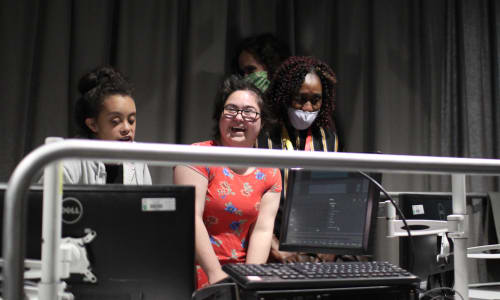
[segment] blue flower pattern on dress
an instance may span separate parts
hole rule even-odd
[[[265,180],[266,178],[265,172],[264,174],[262,171],[258,170],[256,170],[255,174],[255,178],[259,180]]]
[[[242,211],[236,208],[232,203],[233,202],[229,202],[225,203],[225,211],[229,212],[233,214],[242,215]]]
[[[241,247],[244,249],[247,247],[246,240],[244,237],[241,241]]]
[[[231,229],[235,234],[239,236],[241,233],[241,227],[240,227],[242,224],[247,222],[247,220],[242,220],[238,221],[234,221],[229,225]]]
[[[224,175],[232,179],[234,178],[234,175],[230,172],[228,168],[223,168],[222,172],[223,172]]]
[[[218,247],[220,247],[222,245],[222,241],[219,240],[211,236],[208,238],[210,238],[210,242],[214,245]]]

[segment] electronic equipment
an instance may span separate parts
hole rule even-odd
[[[427,194],[411,193],[401,193],[398,197],[400,207],[407,220],[408,219],[415,219],[430,220],[447,221],[447,216],[452,214],[452,199],[451,195],[426,193]]]
[[[280,250],[316,253],[328,253],[358,255],[367,255],[373,253],[374,239],[376,228],[376,222],[380,192],[375,184],[358,172],[345,172],[292,169],[289,174],[289,178],[280,238]],[[380,181],[380,174],[373,176]]]
[[[246,289],[293,289],[299,286],[303,289],[312,288],[324,288],[368,286],[392,286],[413,284],[420,282],[419,278],[411,274],[405,270],[386,262],[345,262],[341,263],[327,262],[314,263],[308,262],[296,263],[283,264],[279,263],[261,264],[227,264],[223,266],[223,270],[231,276],[235,282]]]
[[[408,269],[413,273],[425,280],[431,275],[440,274],[444,274],[440,278],[442,285],[453,286],[453,268],[454,264],[453,259],[453,242],[444,235],[433,234],[433,235],[412,236],[414,246],[418,251],[418,255],[413,255],[412,259],[414,259],[410,267],[410,254],[408,253],[409,245],[408,237],[400,237],[400,265]],[[420,194],[416,193],[401,193],[398,197],[399,205],[406,219],[411,220],[415,219],[422,220],[446,221],[448,215],[452,215],[452,199],[451,195],[435,193]],[[413,231],[417,229],[411,228]]]
[[[120,185],[87,185],[83,186],[65,185],[63,193],[63,237],[71,237],[75,240],[89,241],[84,246],[90,266],[89,270],[90,274],[73,274],[69,279],[63,279],[67,284],[67,290],[74,295],[76,299],[88,300],[93,299],[125,299],[129,300],[190,299],[194,288],[194,187],[171,185],[138,186]],[[28,207],[27,240],[26,259],[41,259],[42,200],[43,190],[41,186],[32,186],[27,194]],[[3,208],[5,185],[0,187],[0,201]],[[3,213],[0,220],[3,225]]]
[[[369,255],[373,252],[375,227],[380,193],[376,185],[360,173],[292,169],[289,174],[289,178],[280,237],[280,250],[314,253],[329,253],[355,255]],[[418,299],[417,287],[420,279],[407,271],[387,262],[302,262],[300,263],[274,263],[259,265],[235,264],[225,264],[222,269],[240,286],[240,294],[249,299],[297,299],[293,297],[311,297],[315,299],[396,299]],[[380,175],[374,175],[375,179],[380,181]]]

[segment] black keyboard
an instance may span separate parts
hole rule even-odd
[[[329,262],[313,263],[305,262],[303,263],[291,263],[283,264],[279,263],[261,264],[229,264],[223,265],[223,270],[237,283],[244,288],[249,289],[273,289],[314,288],[346,287],[357,286],[393,286],[414,284],[420,282],[419,278],[403,269],[387,262],[349,262],[335,263]]]

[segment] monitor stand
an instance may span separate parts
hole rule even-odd
[[[96,232],[90,229],[85,230],[86,235],[81,238],[74,238],[68,237],[61,239],[61,243],[59,248],[61,253],[59,265],[60,275],[61,278],[69,278],[70,274],[79,274],[83,275],[83,281],[91,283],[97,283],[97,277],[92,273],[86,250],[85,245],[93,241],[96,236]],[[29,259],[25,259],[25,267],[24,278],[28,280],[34,280],[39,281],[42,276],[42,264],[41,260]],[[25,296],[30,300],[39,300],[40,290],[45,287],[40,281],[37,285],[35,281],[26,281],[24,288]],[[65,291],[67,286],[65,282],[61,281],[58,286],[58,300],[74,300],[73,294]],[[4,260],[0,258],[0,266],[3,266]]]

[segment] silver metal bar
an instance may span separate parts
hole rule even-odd
[[[41,266],[41,278],[38,284],[39,300],[50,300],[57,299],[58,295],[60,280],[59,272],[60,268],[59,264],[60,260],[60,244],[62,233],[62,161],[57,161],[48,164],[44,170],[43,208]],[[46,139],[46,143],[60,142],[64,139],[51,137]]]
[[[453,239],[454,243],[454,275],[455,289],[461,296],[455,294],[455,300],[469,300],[468,285],[467,260],[467,240],[468,236],[466,196],[466,178],[464,174],[452,174],[452,207],[453,215],[460,215],[464,217],[465,222],[461,224],[463,230],[463,234],[456,235]]]
[[[24,237],[25,211],[24,200],[31,181],[37,171],[49,163],[58,160],[71,158],[108,160],[112,161],[131,160],[145,161],[153,165],[169,165],[187,163],[209,165],[219,164],[233,166],[299,167],[317,169],[332,169],[350,171],[360,170],[367,171],[407,173],[500,175],[500,160],[396,155],[345,153],[333,153],[271,150],[246,148],[214,147],[198,147],[183,145],[144,143],[127,143],[104,141],[78,140],[66,140],[62,142],[44,145],[34,150],[21,161],[11,175],[5,197],[3,248],[5,263],[3,270],[5,299],[21,300],[23,284]]]

